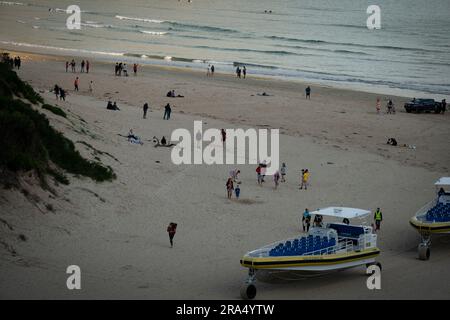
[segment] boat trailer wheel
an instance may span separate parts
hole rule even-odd
[[[244,283],[241,287],[240,292],[241,297],[246,300],[251,300],[255,298],[257,290],[256,289],[256,285],[255,287],[254,283],[256,280],[256,270],[254,269],[249,269],[249,272],[248,277]]]
[[[430,249],[428,245],[423,243],[420,243],[418,247],[418,256],[420,260],[429,260],[430,256]]]

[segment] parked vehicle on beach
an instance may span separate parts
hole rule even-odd
[[[265,271],[281,279],[286,278],[311,276],[354,267],[363,267],[367,268],[372,265],[377,265],[381,269],[381,264],[375,260],[381,252],[377,245],[377,235],[373,232],[373,228],[362,221],[350,224],[350,219],[364,219],[372,213],[363,209],[340,207],[327,207],[310,213],[321,218],[320,222],[310,229],[308,233],[289,239],[270,244],[256,250],[247,253],[239,260],[242,266],[249,269],[248,277],[241,288],[241,298],[246,299],[253,299],[256,295],[256,289],[255,284],[257,273]],[[344,219],[343,222],[330,222],[325,225],[321,224],[323,217],[334,219]]]
[[[410,221],[410,225],[421,235],[421,241],[418,247],[418,256],[420,260],[427,260],[430,258],[431,236],[437,234],[450,234],[450,177],[441,177],[435,184],[437,191],[437,197],[420,209]]]
[[[436,101],[433,99],[415,99],[415,98],[411,100],[411,101],[404,104],[405,109],[407,113],[411,113],[432,112],[439,113],[441,110],[441,103]]]

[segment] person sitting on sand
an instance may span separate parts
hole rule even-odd
[[[397,146],[397,142],[395,138],[389,138],[387,141],[387,143],[388,145]]]
[[[131,128],[127,136],[128,141],[132,143],[143,145],[143,143],[140,138],[139,136],[135,135],[132,129]]]
[[[163,136],[161,140],[161,142],[155,135],[152,139],[153,144],[154,142],[154,147],[171,147],[177,145],[174,143],[169,143],[167,142],[165,137]]]

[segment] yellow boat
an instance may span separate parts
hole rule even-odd
[[[450,233],[450,193],[446,191],[450,190],[450,177],[442,177],[437,181],[435,183],[437,194],[436,199],[428,203],[417,212],[410,220],[410,225],[420,233],[421,237],[421,241],[418,247],[418,255],[420,260],[428,260],[430,257],[431,235],[436,234],[445,234]]]
[[[310,213],[319,218],[318,223],[305,234],[289,239],[270,244],[256,250],[251,251],[245,254],[240,261],[241,265],[249,269],[249,275],[241,289],[241,297],[245,299],[253,299],[256,295],[256,275],[258,270],[272,270],[304,273],[319,273],[361,266],[378,265],[381,271],[381,265],[376,261],[376,257],[381,253],[377,246],[377,237],[371,226],[360,224],[350,224],[350,219],[363,219],[372,213],[368,210],[343,207],[327,207]],[[344,219],[342,223],[329,223],[323,226],[322,222],[323,216]]]

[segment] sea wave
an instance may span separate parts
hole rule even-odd
[[[51,46],[36,44],[18,42],[8,41],[0,41],[1,44],[10,45],[21,47],[25,47],[43,49],[47,49],[60,51],[67,52],[75,52],[91,54],[97,55],[118,56],[124,56],[124,53],[110,52],[103,51],[99,51],[83,49],[67,48]]]
[[[168,32],[151,31],[147,30],[139,30],[141,33],[153,35],[164,35],[168,33]]]
[[[25,6],[26,4],[19,2],[14,2],[4,1],[0,1],[0,5],[18,6]]]
[[[115,18],[122,20],[127,20],[143,22],[152,23],[162,23],[166,21],[162,20],[151,19],[143,18],[131,17],[116,15]]]

